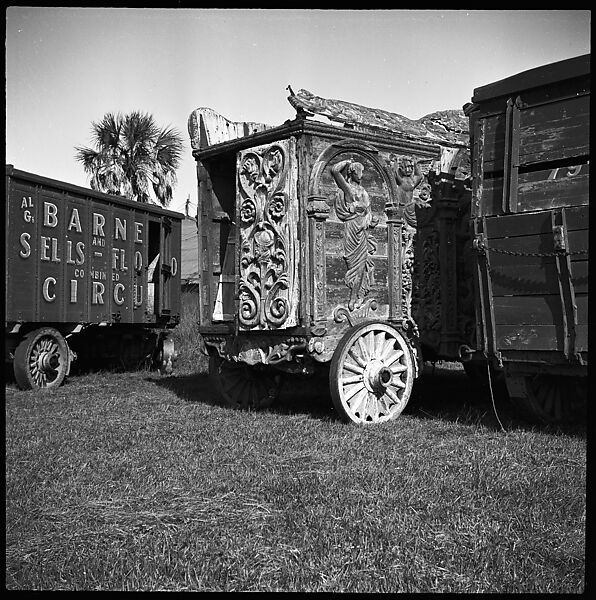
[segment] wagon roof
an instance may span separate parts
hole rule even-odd
[[[468,122],[463,112],[458,109],[438,111],[415,120],[385,110],[368,107],[340,100],[322,98],[302,89],[295,94],[289,85],[290,95],[287,99],[297,112],[296,118],[278,126],[272,126],[260,123],[230,121],[209,108],[195,109],[189,119],[189,131],[194,157],[201,159],[302,133],[315,133],[346,136],[365,139],[373,137],[380,143],[393,144],[396,139],[425,148],[432,146],[466,147],[468,143]]]
[[[290,95],[287,100],[299,113],[303,112],[307,115],[319,115],[340,123],[359,128],[365,131],[384,131],[399,134],[403,134],[429,141],[433,143],[467,144],[469,124],[462,110],[456,109],[437,111],[417,119],[411,119],[400,114],[381,109],[369,107],[341,100],[324,98],[313,94],[307,90],[301,89],[296,93],[289,87]]]
[[[24,171],[16,168],[12,165],[6,164],[6,176],[23,179],[32,183],[55,188],[60,191],[88,197],[124,206],[139,211],[156,213],[178,219],[184,219],[184,214],[166,209],[160,206],[138,202],[119,196],[104,193],[80,186]]]
[[[472,102],[477,103],[529,89],[548,85],[558,82],[583,76],[590,74],[590,54],[580,56],[533,68],[481,87],[475,88]]]

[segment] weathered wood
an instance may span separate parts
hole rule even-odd
[[[210,146],[241,137],[247,136],[271,128],[271,126],[266,124],[251,122],[237,122],[231,121],[207,107],[204,107],[195,109],[191,114],[188,121],[188,129],[193,150],[204,149]]]
[[[542,358],[542,354],[551,351],[563,352],[563,335],[562,328],[558,328],[554,325],[522,325],[498,325],[496,344],[505,357],[508,351],[532,351],[529,356],[524,357],[524,364],[533,363]],[[576,330],[576,351],[581,352],[588,352],[588,325],[577,325]],[[548,361],[554,364],[554,359]],[[541,353],[536,355],[536,351]]]
[[[509,296],[515,294],[531,295],[535,294],[540,295],[551,293],[556,290],[557,282],[557,274],[555,261],[553,257],[546,258],[534,257],[520,257],[496,254],[492,255],[491,266],[492,270],[493,292],[495,296]],[[572,282],[577,292],[588,292],[588,260],[571,260]]]
[[[501,251],[521,253],[535,253],[548,254],[554,251],[553,233],[551,229],[549,233],[531,234],[525,236],[519,235],[514,237],[496,238],[489,240],[488,247],[494,249],[494,254],[498,254]],[[578,230],[568,232],[569,246],[569,251],[587,251],[587,230]]]
[[[380,109],[371,108],[345,101],[318,97],[307,90],[301,89],[295,95],[290,87],[289,103],[301,114],[321,115],[339,123],[371,130],[380,129],[394,132],[400,135],[422,138],[437,143],[446,142],[458,144],[468,144],[468,122],[462,110],[449,110],[432,113],[417,120],[413,120],[398,114]]]
[[[589,179],[589,55],[578,59],[545,66],[475,90],[472,104],[466,107],[472,133],[473,189],[473,211],[478,271],[478,329],[481,347],[488,355],[509,369],[523,368],[515,362],[520,360],[526,370],[552,360],[552,351],[562,354],[556,362],[584,373],[586,356],[576,355],[587,350],[588,230]]]
[[[483,130],[484,150],[482,156],[483,170],[485,174],[494,171],[503,171],[504,166],[505,134],[506,118],[503,110],[503,113],[481,119],[480,123]]]
[[[589,204],[589,170],[585,164],[583,170],[581,164],[577,168],[551,169],[519,175],[518,186],[518,200],[517,211],[542,210],[559,207],[585,205]],[[569,173],[579,173],[575,176],[570,177]]]
[[[489,102],[495,98],[516,93],[521,89],[529,89],[548,86],[557,87],[561,82],[583,77],[590,72],[590,54],[534,68],[511,76],[475,89],[472,102]]]
[[[520,113],[520,165],[550,161],[589,154],[589,108],[590,96],[582,96],[522,109]]]
[[[519,296],[494,297],[494,308],[495,322],[500,325],[504,324],[511,325],[530,325],[535,324],[539,325],[558,324],[562,323],[562,311],[560,299],[558,295],[558,288],[552,294],[545,294],[540,297],[532,296]],[[577,307],[578,323],[587,323],[588,317],[587,295],[577,295]]]
[[[513,215],[499,215],[499,217],[494,219],[487,219],[486,223],[487,229],[487,233],[490,238],[498,238],[523,236],[547,233],[552,233],[552,226],[549,212],[537,212],[537,213]],[[589,217],[588,206],[579,206],[565,209],[568,231],[583,230],[587,229],[589,221]]]

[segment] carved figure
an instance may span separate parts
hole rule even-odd
[[[331,167],[331,173],[340,190],[335,202],[335,208],[337,216],[344,224],[344,256],[347,266],[345,278],[346,285],[350,288],[350,296],[348,307],[350,311],[360,307],[371,286],[374,282],[374,263],[372,256],[376,251],[376,243],[370,234],[369,229],[375,227],[378,223],[378,218],[372,214],[369,196],[367,192],[361,184],[364,168],[361,163],[349,159],[338,162]]]
[[[415,188],[421,183],[424,177],[420,170],[418,162],[409,156],[400,156],[398,160],[393,157],[391,163],[398,188],[397,196],[398,204],[404,206],[404,217],[407,224],[411,227],[416,227],[416,218],[415,209],[416,203],[413,197]]]

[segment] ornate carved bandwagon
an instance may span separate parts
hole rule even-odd
[[[238,199],[240,230],[239,324],[242,329],[272,329],[296,324],[294,292],[297,257],[295,250],[295,234],[296,220],[294,214],[296,182],[295,165],[290,164],[294,153],[294,139],[289,139],[238,153]]]
[[[339,188],[335,201],[335,209],[337,217],[344,223],[344,258],[347,269],[345,277],[345,283],[350,289],[350,295],[348,305],[349,312],[360,308],[374,281],[374,262],[372,258],[378,246],[368,231],[378,224],[378,218],[372,214],[370,200],[367,192],[361,184],[364,168],[361,163],[348,159],[340,161],[331,167],[331,173]]]

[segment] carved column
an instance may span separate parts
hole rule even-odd
[[[392,205],[388,205],[385,210],[387,217],[388,251],[388,260],[389,264],[388,275],[389,297],[389,319],[395,321],[402,320],[403,316],[402,297],[402,266],[403,262],[402,253],[402,236],[405,223],[403,213],[403,207]]]
[[[311,316],[313,333],[324,334],[326,315],[326,275],[325,252],[325,223],[331,211],[324,196],[317,196],[313,195],[308,198],[306,210],[308,216],[310,265],[312,295],[311,304]]]

